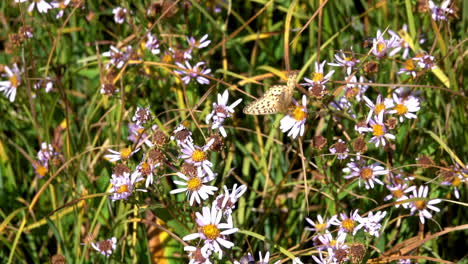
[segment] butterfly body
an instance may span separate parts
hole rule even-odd
[[[259,99],[251,103],[244,108],[243,112],[246,114],[257,115],[261,115],[272,114],[280,112],[286,112],[292,100],[292,96],[295,88],[297,72],[293,72],[288,75],[287,85],[275,85],[265,92],[265,94]]]

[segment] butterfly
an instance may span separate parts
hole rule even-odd
[[[261,98],[251,103],[244,108],[243,111],[245,114],[256,115],[261,115],[272,114],[280,112],[287,112],[289,106],[290,106],[296,82],[297,72],[292,72],[288,74],[287,85],[275,85],[270,88]]]

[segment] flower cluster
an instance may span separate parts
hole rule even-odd
[[[40,178],[44,177],[49,171],[50,165],[56,165],[61,161],[62,157],[60,153],[61,152],[56,151],[52,145],[45,142],[43,142],[40,149],[37,153],[37,161],[34,161],[33,164],[32,164],[35,170],[36,175]]]

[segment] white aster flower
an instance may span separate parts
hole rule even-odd
[[[154,164],[150,162],[143,161],[138,164],[136,168],[136,169],[140,174],[142,176],[146,177],[145,186],[147,188],[151,185],[152,185],[154,181],[154,177],[153,173],[154,169],[160,165],[159,163],[155,164]]]
[[[329,63],[327,64],[331,66],[342,67],[346,68],[346,72],[349,76],[351,74],[352,70],[353,67],[357,65],[360,61],[359,59],[354,58],[354,51],[353,53],[351,48],[351,56],[347,56],[343,51],[340,51],[338,55],[338,53],[334,55],[334,56],[336,63]]]
[[[147,36],[147,40],[145,44],[146,49],[150,50],[152,54],[154,54],[155,55],[160,53],[160,51],[159,46],[160,48],[159,40],[153,35],[149,32],[148,31],[146,38]]]
[[[5,66],[5,71],[7,75],[6,77],[8,77],[8,81],[0,81],[0,92],[3,92],[5,95],[10,101],[10,102],[14,102],[16,95],[18,86],[21,84],[21,72],[15,63],[10,70],[9,66]]]
[[[183,153],[178,157],[186,160],[186,162],[193,164],[197,167],[199,167],[208,174],[210,179],[213,179],[214,175],[211,169],[213,165],[208,159],[208,153],[209,147],[213,144],[215,140],[211,139],[206,145],[202,147],[194,145],[192,141],[181,145],[182,147],[181,152]]]
[[[185,61],[185,65],[179,62],[176,62],[176,65],[182,69],[180,70],[175,70],[174,72],[180,75],[185,75],[182,77],[182,81],[186,84],[187,84],[193,79],[194,79],[200,84],[208,84],[210,83],[209,79],[208,79],[202,75],[208,75],[211,73],[211,69],[207,68],[205,68],[205,62],[199,62],[192,67],[190,63],[187,61]]]
[[[228,216],[232,214],[233,209],[235,209],[235,205],[240,197],[244,194],[247,189],[248,188],[244,185],[237,187],[237,184],[234,184],[231,193],[225,184],[223,187],[224,191],[224,194],[218,195],[214,201],[212,206],[216,207],[216,209],[224,211],[224,215]]]
[[[293,102],[295,107],[290,113],[281,119],[280,124],[280,128],[282,131],[284,133],[289,131],[288,135],[294,139],[299,135],[303,136],[305,129],[305,124],[308,116],[307,105],[307,99],[306,95],[303,95],[302,100],[302,105],[298,104],[293,98]]]
[[[229,97],[228,90],[224,90],[223,94],[218,94],[217,98],[219,102],[213,104],[213,109],[211,113],[207,115],[205,120],[207,124],[212,123],[212,129],[219,129],[219,130],[223,137],[227,137],[227,134],[223,126],[222,126],[226,118],[231,117],[234,112],[234,108],[243,100],[241,99],[236,100],[235,102],[228,106],[228,101]]]
[[[208,39],[208,34],[206,34],[199,40],[197,40],[193,37],[187,37],[187,41],[191,48],[196,48],[201,49],[208,46],[211,42],[212,41]]]
[[[319,250],[319,256],[312,255],[313,260],[318,264],[329,264],[334,263],[333,260],[333,255],[328,254],[328,255],[324,257],[322,253],[322,250]]]
[[[230,217],[228,218],[227,223],[220,223],[222,216],[222,211],[218,210],[214,207],[203,207],[201,215],[198,211],[196,215],[197,228],[198,232],[183,237],[183,240],[187,241],[199,238],[204,240],[204,244],[203,248],[217,253],[221,260],[223,252],[220,245],[228,249],[233,247],[235,244],[226,239],[228,235],[232,234],[238,231],[238,229],[233,227],[232,218]]]
[[[385,34],[379,30],[378,29],[376,38],[373,39],[373,46],[371,52],[378,58],[382,58],[388,55],[391,56],[395,55],[395,54],[401,50],[400,42],[400,38],[396,35],[392,35],[390,39],[388,40],[384,39],[383,35]]]
[[[443,20],[447,20],[447,16],[450,14],[453,14],[453,9],[447,7],[449,6],[451,1],[450,0],[446,0],[439,6],[435,5],[433,1],[429,1],[429,7],[431,11],[431,15],[432,19],[436,21]]]
[[[216,191],[219,189],[215,186],[203,185],[211,180],[207,177],[201,177],[201,173],[196,177],[188,177],[178,171],[177,176],[185,181],[181,181],[175,180],[174,182],[175,184],[185,186],[185,187],[180,188],[170,191],[171,194],[175,194],[183,192],[186,192],[187,197],[190,199],[189,202],[192,207],[194,200],[198,204],[202,204],[202,200],[205,200],[209,198],[209,195],[213,195],[215,190]]]
[[[107,257],[109,257],[113,252],[116,248],[117,239],[114,237],[99,242],[95,242],[91,243],[92,247],[103,255]]]
[[[114,15],[114,21],[119,24],[123,24],[125,20],[126,15],[128,12],[128,10],[124,8],[120,7],[117,7],[113,9],[112,12]]]
[[[430,213],[428,209],[438,212],[441,210],[433,205],[441,202],[443,200],[437,199],[422,199],[410,203],[410,206],[411,214],[413,214],[417,211],[418,211],[419,217],[422,224],[426,223],[425,222],[425,218],[429,219],[432,218],[432,214]],[[409,197],[412,198],[427,198],[427,196],[429,191],[429,187],[427,186],[420,186],[418,190],[413,190],[413,194]]]
[[[113,149],[108,149],[108,151],[112,154],[108,154],[103,157],[111,162],[115,162],[121,160],[125,160],[129,158],[140,150],[140,148],[137,149],[133,151],[132,152],[131,148],[124,148],[119,151],[111,150]]]
[[[29,6],[28,8],[28,12],[30,13],[34,10],[35,6],[39,12],[42,13],[47,13],[49,9],[51,9],[53,8],[51,4],[50,4],[44,0],[32,0],[32,2]]]
[[[386,139],[389,140],[394,140],[395,136],[387,132],[387,130],[386,126],[383,121],[383,116],[384,112],[381,112],[380,114],[369,121],[369,125],[370,127],[366,129],[366,132],[371,132],[373,136],[370,141],[370,142],[375,144],[376,147],[379,147],[380,144],[383,148],[386,144]]]
[[[366,107],[367,105],[370,109],[369,113],[366,119],[366,123],[368,123],[373,115],[377,116],[381,113],[387,113],[389,109],[393,107],[394,105],[393,100],[390,98],[386,98],[382,101],[382,96],[383,95],[379,94],[376,99],[376,103],[373,103],[368,97],[364,96],[363,97],[363,98],[366,103]]]
[[[141,191],[146,192],[146,189],[135,189],[135,183],[144,180],[137,171],[131,174],[127,172],[124,172],[120,175],[113,174],[111,179],[109,180],[112,185],[110,191],[112,194],[109,198],[114,201],[123,199],[125,200],[132,195],[134,191]]]
[[[51,4],[53,8],[59,9],[59,11],[56,16],[56,19],[58,19],[62,17],[64,13],[64,11],[68,5],[69,5],[71,0],[59,0],[61,1],[52,2]]]
[[[414,113],[420,110],[420,104],[418,99],[412,96],[410,96],[406,98],[400,97],[395,93],[393,93],[393,97],[395,104],[394,108],[387,113],[391,114],[397,114],[398,117],[399,115],[399,121],[402,122],[404,121],[404,118],[410,119],[414,119],[418,117]]]
[[[306,78],[303,79],[307,82],[302,84],[303,85],[308,86],[312,86],[316,84],[321,84],[323,85],[328,82],[335,71],[333,70],[329,71],[325,76],[324,73],[324,66],[326,63],[325,59],[320,65],[317,61],[315,64],[315,71],[312,75],[312,79]]]
[[[330,222],[332,225],[339,226],[338,239],[343,234],[349,233],[355,235],[358,230],[357,226],[357,222],[356,222],[359,217],[358,210],[356,209],[356,210],[351,212],[349,218],[345,213],[341,213],[340,216],[341,220],[338,219],[338,217],[333,218]],[[344,241],[344,237],[342,240]]]
[[[435,60],[434,56],[432,56],[428,54],[420,54],[413,58],[416,62],[417,60],[418,66],[422,69],[433,69],[436,67]]]
[[[403,184],[396,184],[391,186],[389,185],[386,186],[387,188],[391,193],[384,198],[384,202],[393,199],[391,198],[395,198],[397,202],[402,201],[409,199],[409,197],[405,194],[408,193],[412,192],[417,188],[414,186],[409,186],[405,183],[401,183]],[[401,205],[405,208],[406,208],[410,207],[408,203],[405,203],[401,204],[395,204],[396,209],[397,208]]]
[[[191,246],[185,246],[183,251],[189,252],[188,254],[189,260],[190,258],[189,264],[210,264],[212,263],[209,259],[211,255],[211,252],[206,250],[202,248]]]
[[[192,132],[186,128],[183,124],[180,124],[173,132],[173,136],[170,137],[171,140],[176,140],[177,145],[180,146],[184,145],[185,144],[193,143]]]
[[[417,74],[416,63],[415,65],[415,60],[414,58],[410,58],[405,61],[404,66],[402,69],[401,67],[397,74],[405,74],[409,75],[413,78],[416,78]]]
[[[359,216],[356,220],[360,223],[359,224],[356,228],[358,230],[362,228],[367,233],[372,236],[378,237],[379,236],[379,232],[382,226],[380,223],[385,217],[387,212],[383,211],[378,211],[377,213],[373,214],[373,212],[370,212],[367,217],[363,217]]]
[[[346,179],[355,178],[359,178],[359,186],[361,186],[361,181],[364,181],[365,187],[366,189],[370,189],[374,188],[374,182],[383,185],[383,182],[376,176],[384,175],[388,174],[388,170],[383,167],[378,165],[377,163],[369,165],[363,165],[361,161],[355,162],[354,161],[347,164],[347,165],[343,170],[343,172],[350,174],[344,177]]]
[[[369,86],[365,84],[363,84],[365,81],[363,77],[359,77],[359,81],[355,75],[352,76],[348,76],[346,79],[347,84],[346,85],[345,95],[347,99],[351,100],[349,99],[355,98],[357,102],[360,102]]]
[[[137,107],[137,109],[133,117],[132,116],[132,121],[136,123],[136,125],[138,125],[140,126],[145,124],[153,118],[152,114],[150,110],[150,106],[145,107],[147,108]]]
[[[337,158],[341,160],[344,159],[346,159],[348,155],[349,149],[346,144],[346,142],[341,139],[339,139],[337,140],[339,141],[332,145],[333,146],[329,149],[330,153],[335,154],[337,154]]]
[[[125,47],[122,51],[117,48],[116,47],[111,45],[109,51],[103,53],[102,56],[106,57],[110,57],[110,61],[106,65],[106,69],[109,69],[112,65],[118,69],[122,68],[127,61],[129,60],[132,53],[132,47],[130,46]]]

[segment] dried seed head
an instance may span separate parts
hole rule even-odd
[[[158,129],[153,133],[152,137],[152,141],[156,146],[161,148],[162,147],[168,142],[168,137],[159,129]]]
[[[366,249],[364,245],[362,244],[352,244],[349,249],[349,253],[352,263],[360,263],[363,258],[364,258],[366,251]]]
[[[367,62],[364,66],[364,71],[368,74],[377,73],[379,69],[379,64],[374,61],[371,61]]]
[[[364,139],[363,137],[359,137],[355,139],[353,143],[353,149],[357,152],[361,153],[365,153],[367,150],[367,143]]]
[[[131,172],[130,169],[124,164],[120,163],[116,165],[113,169],[113,174],[115,174],[117,176],[121,176],[125,173],[129,173]]]
[[[212,134],[207,140],[207,142],[210,142],[210,140],[214,139],[214,142],[210,145],[209,150],[214,151],[221,151],[224,147],[224,139],[221,135],[217,134]]]
[[[185,162],[184,162],[181,168],[181,173],[189,177],[197,177],[197,171],[196,167],[192,164]]]
[[[434,163],[432,159],[425,155],[420,156],[417,160],[417,163],[423,167],[424,168],[428,168],[430,166],[434,165]]]
[[[147,155],[148,155],[148,161],[153,164],[164,164],[164,163],[166,160],[166,158],[163,152],[157,149],[153,149],[149,151]]]
[[[50,260],[50,263],[53,264],[66,264],[66,260],[64,256],[59,254],[55,254],[57,255],[52,256]]]
[[[315,136],[313,140],[313,147],[320,150],[327,144],[327,139],[324,137],[320,135],[319,136]]]

